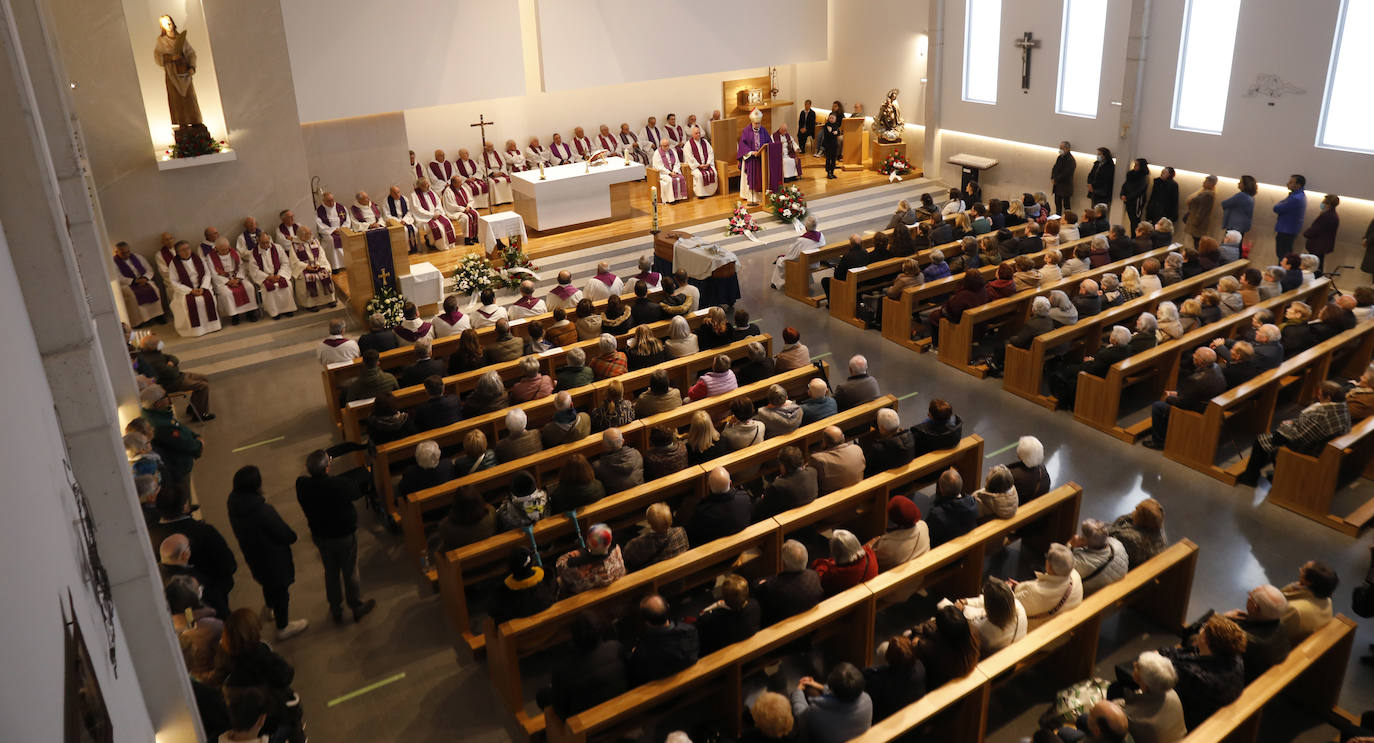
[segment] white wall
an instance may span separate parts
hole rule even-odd
[[[161,151],[171,147],[174,139],[168,107],[164,69],[155,63],[153,51],[160,32],[159,17],[164,14],[171,15],[179,30],[187,32],[187,43],[196,51],[197,66],[193,81],[203,121],[213,137],[223,140],[226,136],[225,118],[219,91],[214,55],[206,28],[205,15],[200,0],[121,0],[145,110],[147,114],[151,140],[149,147]]]
[[[921,124],[923,120],[924,77],[927,69],[926,44],[928,0],[870,0],[858,6],[851,0],[829,0],[827,6],[829,33],[827,60],[796,65],[796,102],[811,98],[817,111],[828,111],[833,100],[840,100],[848,112],[856,102],[863,103],[867,114],[875,116],[889,89],[898,88],[903,115],[908,124]],[[912,156],[919,157],[919,150],[912,150]]]
[[[366,0],[281,0],[281,11],[286,26],[290,65],[301,123],[521,94],[525,87],[519,6],[512,0],[392,0],[383,4]]]
[[[765,65],[777,66],[826,58],[826,0],[754,0],[743,15],[738,0],[693,0],[689,2],[645,2],[641,0],[538,0],[539,41],[545,90],[568,90],[636,81],[661,79]],[[768,19],[762,32],[750,19]]]

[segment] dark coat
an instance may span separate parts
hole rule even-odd
[[[1084,363],[1081,370],[1093,376],[1105,378],[1110,367],[1116,363],[1130,357],[1133,353],[1128,346],[1107,345],[1098,350],[1092,360]]]
[[[1074,306],[1080,319],[1098,314],[1101,310],[1101,295],[1097,294],[1088,295],[1076,294],[1071,298],[1071,302]]]
[[[742,386],[760,381],[774,375],[775,371],[775,360],[770,357],[766,357],[759,361],[749,360],[744,362],[734,370],[738,385]]]
[[[928,418],[910,428],[913,439],[913,456],[920,456],[929,452],[954,448],[962,438],[962,420],[955,414],[948,422],[940,423]]]
[[[899,669],[885,665],[864,669],[865,689],[872,701],[874,723],[882,720],[922,697],[926,690],[926,672],[924,666],[919,660],[915,660],[911,669]]]
[[[881,394],[876,379],[866,373],[849,377],[835,387],[834,396],[839,411],[844,411],[875,399]]]
[[[333,476],[316,477],[306,475],[296,479],[296,492],[298,501],[306,517],[312,536],[318,539],[333,539],[351,536],[357,532],[357,516],[354,502],[363,495],[353,482],[343,477]]]
[[[1076,161],[1071,153],[1061,153],[1057,157],[1051,171],[1052,191],[1055,196],[1068,197],[1073,195],[1074,188],[1073,179],[1076,168]]]
[[[444,394],[438,397],[433,397],[419,404],[413,409],[411,418],[414,422],[417,430],[424,431],[442,427],[462,420],[462,401],[456,394]]]
[[[1254,619],[1244,618],[1235,621],[1246,634],[1246,648],[1243,658],[1245,680],[1247,684],[1265,672],[1271,667],[1284,661],[1291,648],[1289,635],[1280,620],[1262,621]]]
[[[1128,342],[1127,347],[1130,356],[1153,348],[1157,345],[1158,341],[1156,333],[1134,332]]]
[[[963,286],[942,305],[940,309],[942,316],[954,323],[959,322],[964,311],[983,305],[989,301],[986,286],[979,286],[976,290]]]
[[[268,504],[261,493],[232,491],[228,496],[226,504],[231,527],[243,556],[254,579],[263,587],[284,587],[294,582],[294,565],[291,548],[298,536],[281,518],[275,508]]]
[[[965,495],[958,498],[941,501],[934,504],[925,518],[929,528],[930,546],[933,548],[970,531],[977,525],[978,507],[977,500],[970,496]]]
[[[1100,203],[1106,203],[1110,206],[1112,200],[1115,165],[1113,161],[1109,159],[1095,161],[1088,175],[1087,182],[1089,195],[1092,201]]]
[[[1024,325],[1013,334],[1006,344],[1010,346],[1023,349],[1029,348],[1035,338],[1054,329],[1054,322],[1048,317],[1030,317]]]
[[[665,313],[656,301],[647,298],[643,299],[637,299],[632,304],[630,308],[631,315],[634,326],[652,323],[665,319]]]
[[[186,535],[191,551],[191,565],[213,585],[207,584],[207,590],[214,588],[227,595],[234,584],[233,578],[238,566],[237,560],[228,544],[217,528],[202,520],[197,520],[188,515],[175,521],[159,522],[149,527],[154,549],[166,538],[175,534]]]
[[[1306,252],[1315,255],[1326,255],[1333,251],[1340,220],[1334,208],[1328,208],[1320,213],[1303,233],[1306,240]]]
[[[852,246],[841,258],[834,270],[834,280],[840,280],[845,279],[849,270],[868,265],[870,258],[868,252],[861,247]],[[700,338],[700,329],[697,334]]]
[[[764,488],[762,496],[754,508],[753,517],[754,522],[763,520],[792,509],[807,505],[816,499],[819,485],[817,471],[809,465],[804,465],[795,471],[777,476]]]
[[[1038,235],[1021,237],[1017,243],[1017,255],[1038,253],[1044,250],[1044,245],[1042,237]]]
[[[642,683],[669,676],[694,664],[698,657],[699,645],[697,629],[693,626],[681,623],[671,623],[663,627],[650,627],[645,629],[631,653],[629,663],[631,679],[636,683]]]
[[[690,542],[694,546],[737,533],[749,525],[752,508],[750,496],[744,489],[734,488],[723,493],[711,493],[699,503],[686,527]]]
[[[819,576],[814,570],[804,569],[798,572],[785,572],[764,580],[754,591],[760,602],[763,612],[763,621],[765,625],[770,625],[781,620],[812,608],[825,596]]]
[[[1156,222],[1161,218],[1166,217],[1177,224],[1180,199],[1177,181],[1173,179],[1156,178],[1146,206],[1146,216],[1149,221]]]
[[[1226,391],[1226,382],[1219,365],[1211,364],[1207,368],[1197,371],[1180,381],[1176,396],[1169,400],[1178,407],[1195,412],[1202,412],[1213,397]]]
[[[361,353],[371,349],[376,350],[380,353],[398,348],[400,344],[399,339],[391,329],[366,333],[360,336],[357,342]]]
[[[865,476],[871,476],[880,472],[905,465],[915,457],[914,437],[908,429],[899,429],[895,434],[889,437],[876,436],[862,444],[865,457]]]
[[[499,623],[536,614],[552,605],[557,599],[557,583],[551,571],[546,575],[541,568],[536,568],[536,574],[523,582],[509,575],[494,588],[489,604],[488,613],[490,618]]]
[[[1316,338],[1311,326],[1306,323],[1284,325],[1281,329],[1281,341],[1286,357],[1291,357],[1312,347],[1316,342]]]
[[[760,603],[755,599],[750,599],[741,610],[734,610],[727,607],[717,607],[704,612],[697,618],[697,627],[699,638],[699,651],[703,656],[729,645],[747,639],[757,632],[761,625],[761,612]]]
[[[437,376],[442,377],[446,374],[447,365],[445,361],[433,358],[429,358],[417,362],[404,370],[398,378],[398,384],[402,387],[408,387],[421,384],[430,376]]]
[[[1007,466],[1012,475],[1018,498],[1018,504],[1023,504],[1035,498],[1048,493],[1051,488],[1052,482],[1047,470],[1043,465],[1031,468],[1018,461]]]
[[[1175,690],[1182,704],[1186,726],[1191,731],[1219,709],[1235,700],[1243,690],[1245,682],[1242,658],[1236,656],[1200,655],[1192,650],[1177,648],[1166,648],[1159,652],[1174,663],[1178,678]]]
[[[618,641],[606,641],[591,649],[579,649],[571,656],[554,665],[550,690],[550,704],[561,717],[566,718],[620,695],[629,688],[629,672],[626,660],[627,653]]]

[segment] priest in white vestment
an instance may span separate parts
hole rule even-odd
[[[422,338],[432,341],[434,337],[432,324],[418,317],[418,309],[413,302],[406,302],[403,307],[403,321],[392,329],[394,334],[404,343],[414,343]]]
[[[624,152],[627,147],[631,159],[643,165],[648,166],[649,161],[640,145],[639,138],[630,128],[628,123],[621,123],[618,138],[621,144],[617,148],[617,152]]]
[[[203,232],[204,238],[199,247],[203,255],[209,255],[214,249],[215,242],[219,239],[220,235],[216,227],[211,226],[205,228]]]
[[[500,152],[496,151],[494,144],[488,141],[482,154],[483,173],[490,178],[494,204],[501,204],[513,202],[510,176],[506,166],[506,161]]]
[[[520,298],[507,307],[507,316],[513,320],[543,314],[549,311],[544,301],[534,296],[535,286],[531,280],[523,280],[518,287]]]
[[[282,244],[289,246],[292,241],[299,239],[301,229],[301,225],[296,223],[294,212],[289,209],[285,209],[278,213],[280,222],[276,234]]]
[[[791,244],[786,252],[775,259],[773,273],[769,284],[775,289],[782,290],[785,285],[785,274],[784,261],[797,259],[803,251],[822,247],[825,243],[823,234],[817,229],[817,223],[814,215],[809,215],[802,220],[805,231]],[[814,296],[818,293],[816,288],[818,272],[812,272],[810,276],[810,282],[808,290],[810,296]]]
[[[147,259],[132,253],[128,243],[121,241],[115,245],[113,259],[119,278],[119,283],[130,325],[134,327],[138,327],[163,316],[161,296],[154,282],[155,278],[153,264]]]
[[[413,194],[411,208],[418,222],[427,233],[430,244],[437,250],[446,250],[461,243],[454,224],[443,207],[441,196],[432,189],[430,180],[426,178],[416,182]]]
[[[445,297],[442,307],[443,311],[430,321],[434,330],[434,338],[437,339],[460,334],[471,327],[470,317],[461,311],[459,295],[451,294]]]
[[[602,261],[596,265],[596,273],[587,282],[584,289],[584,296],[595,301],[605,300],[612,295],[619,295],[624,293],[624,285],[622,280],[610,271],[610,266],[608,262]]]
[[[666,118],[666,125],[663,127],[665,135],[672,143],[680,160],[684,158],[683,147],[685,144],[689,130],[685,130],[681,125],[677,124],[677,118],[675,113],[669,113]]]
[[[227,238],[219,238],[215,244],[208,261],[213,271],[212,282],[220,316],[230,318],[231,325],[238,325],[241,317],[247,317],[252,323],[258,320],[258,305],[255,288],[250,279],[247,268],[242,257],[232,249]]]
[[[176,241],[172,233],[168,232],[163,232],[160,236],[160,245],[158,250],[154,257],[154,261],[158,272],[165,281],[168,274],[171,262],[176,256],[175,245]]]
[[[221,326],[214,297],[212,278],[213,271],[204,256],[194,252],[188,241],[178,241],[175,246],[176,255],[169,266],[170,301],[176,332],[184,337],[195,337],[220,330]]]
[[[688,137],[690,138],[693,128],[701,125],[698,122],[698,117],[694,114],[689,114],[685,122],[684,127]],[[703,136],[708,142],[711,141],[709,133],[703,128]]]
[[[368,194],[364,191],[360,191],[355,194],[355,203],[349,208],[350,224],[350,229],[357,232],[361,232],[372,229],[385,229],[387,225],[384,213],[379,206],[372,202]]]
[[[579,301],[584,297],[583,292],[572,285],[572,277],[570,271],[564,270],[559,272],[556,285],[551,289],[546,298],[547,311],[551,312],[555,309],[560,308],[570,311],[574,309]]]
[[[643,255],[638,260],[638,273],[627,278],[625,285],[626,292],[634,292],[637,282],[646,284],[650,293],[657,292],[661,287],[661,274],[652,271],[652,258],[648,255]]]
[[[661,202],[669,203],[688,198],[686,179],[681,172],[681,161],[677,158],[676,150],[669,139],[665,137],[660,141],[660,145],[653,156],[652,167],[658,171],[658,195]]]
[[[538,169],[541,163],[547,168],[551,163],[549,152],[542,146],[537,136],[532,136],[529,140],[528,144],[524,153],[526,161],[531,169]]]
[[[476,242],[479,217],[478,213],[471,205],[468,194],[463,186],[461,176],[455,175],[443,191],[442,200],[444,211],[452,221],[458,234],[463,237],[463,245],[470,245]]]
[[[512,173],[523,172],[531,169],[534,165],[527,160],[524,154],[513,139],[508,139],[505,146],[505,150],[502,155],[505,165],[506,173]]]
[[[316,209],[317,229],[321,242],[330,249],[330,262],[335,272],[342,271],[344,263],[343,235],[340,230],[349,224],[348,214],[344,206],[336,201],[332,192],[324,192],[322,202]]]
[[[454,175],[458,174],[455,164],[447,160],[445,151],[437,148],[434,152],[434,160],[428,163],[426,177],[434,184],[447,184]]]
[[[692,127],[691,136],[685,148],[685,159],[691,170],[693,181],[693,190],[697,197],[704,198],[715,194],[718,189],[718,181],[715,157],[711,143],[705,139],[700,127]]]
[[[263,233],[259,242],[243,259],[249,276],[259,291],[263,308],[274,321],[282,316],[291,317],[297,308],[290,278],[292,273],[290,256],[272,240],[269,234]]]
[[[575,151],[582,160],[588,159],[596,149],[591,141],[586,135],[583,127],[579,126],[574,128],[574,135],[572,144]]]
[[[332,305],[336,302],[331,274],[331,267],[324,250],[307,227],[301,227],[296,240],[292,241],[290,248],[291,270],[295,280],[295,289],[297,306],[312,311],[318,311],[319,306]]]
[[[234,248],[242,256],[246,256],[258,243],[261,236],[264,232],[258,225],[257,220],[250,216],[243,219],[243,230],[236,238]]]
[[[640,147],[647,161],[651,162],[654,155],[658,149],[660,141],[664,139],[664,135],[662,131],[657,125],[656,117],[649,116],[646,125],[639,133],[639,141]]]
[[[329,334],[317,348],[317,359],[322,367],[327,367],[332,364],[350,361],[362,357],[357,341],[344,337],[345,324],[342,319],[332,319],[329,325]]]
[[[409,253],[413,254],[418,252],[417,233],[414,216],[410,213],[409,203],[398,186],[392,185],[389,190],[385,211],[389,217],[402,223],[406,229],[409,248]]]
[[[783,180],[788,181],[797,179],[801,172],[801,151],[797,142],[790,133],[786,124],[782,124],[775,132],[773,136],[773,142],[781,148],[781,155],[783,175]]]
[[[621,155],[623,147],[618,140],[610,131],[609,127],[604,124],[600,126],[597,142],[597,148],[606,150],[609,155]]]
[[[483,178],[484,171],[480,165],[469,157],[468,149],[460,149],[456,165],[458,172],[464,179],[464,183],[474,208],[487,208],[490,199],[489,194],[490,186]]]
[[[573,150],[572,147],[563,141],[560,133],[554,133],[549,148],[550,162],[554,165],[561,165],[579,161],[580,159]]]
[[[427,177],[428,173],[424,164],[417,161],[415,151],[409,150],[409,166],[407,176],[400,182],[412,183],[422,177]]]
[[[499,320],[508,319],[507,309],[495,303],[495,290],[488,288],[481,291],[478,299],[473,303],[470,319],[472,329],[479,329],[490,326],[494,326]]]

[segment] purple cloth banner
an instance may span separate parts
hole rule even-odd
[[[399,286],[391,248],[389,231],[384,229],[375,229],[365,231],[365,242],[367,247],[368,259],[371,269],[374,294],[380,292],[383,287],[390,287],[399,291]]]

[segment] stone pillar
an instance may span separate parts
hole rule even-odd
[[[920,166],[927,178],[940,179],[942,164],[941,122],[941,97],[943,93],[943,78],[945,63],[945,0],[931,0],[928,5],[928,40],[923,125],[923,159]]]

